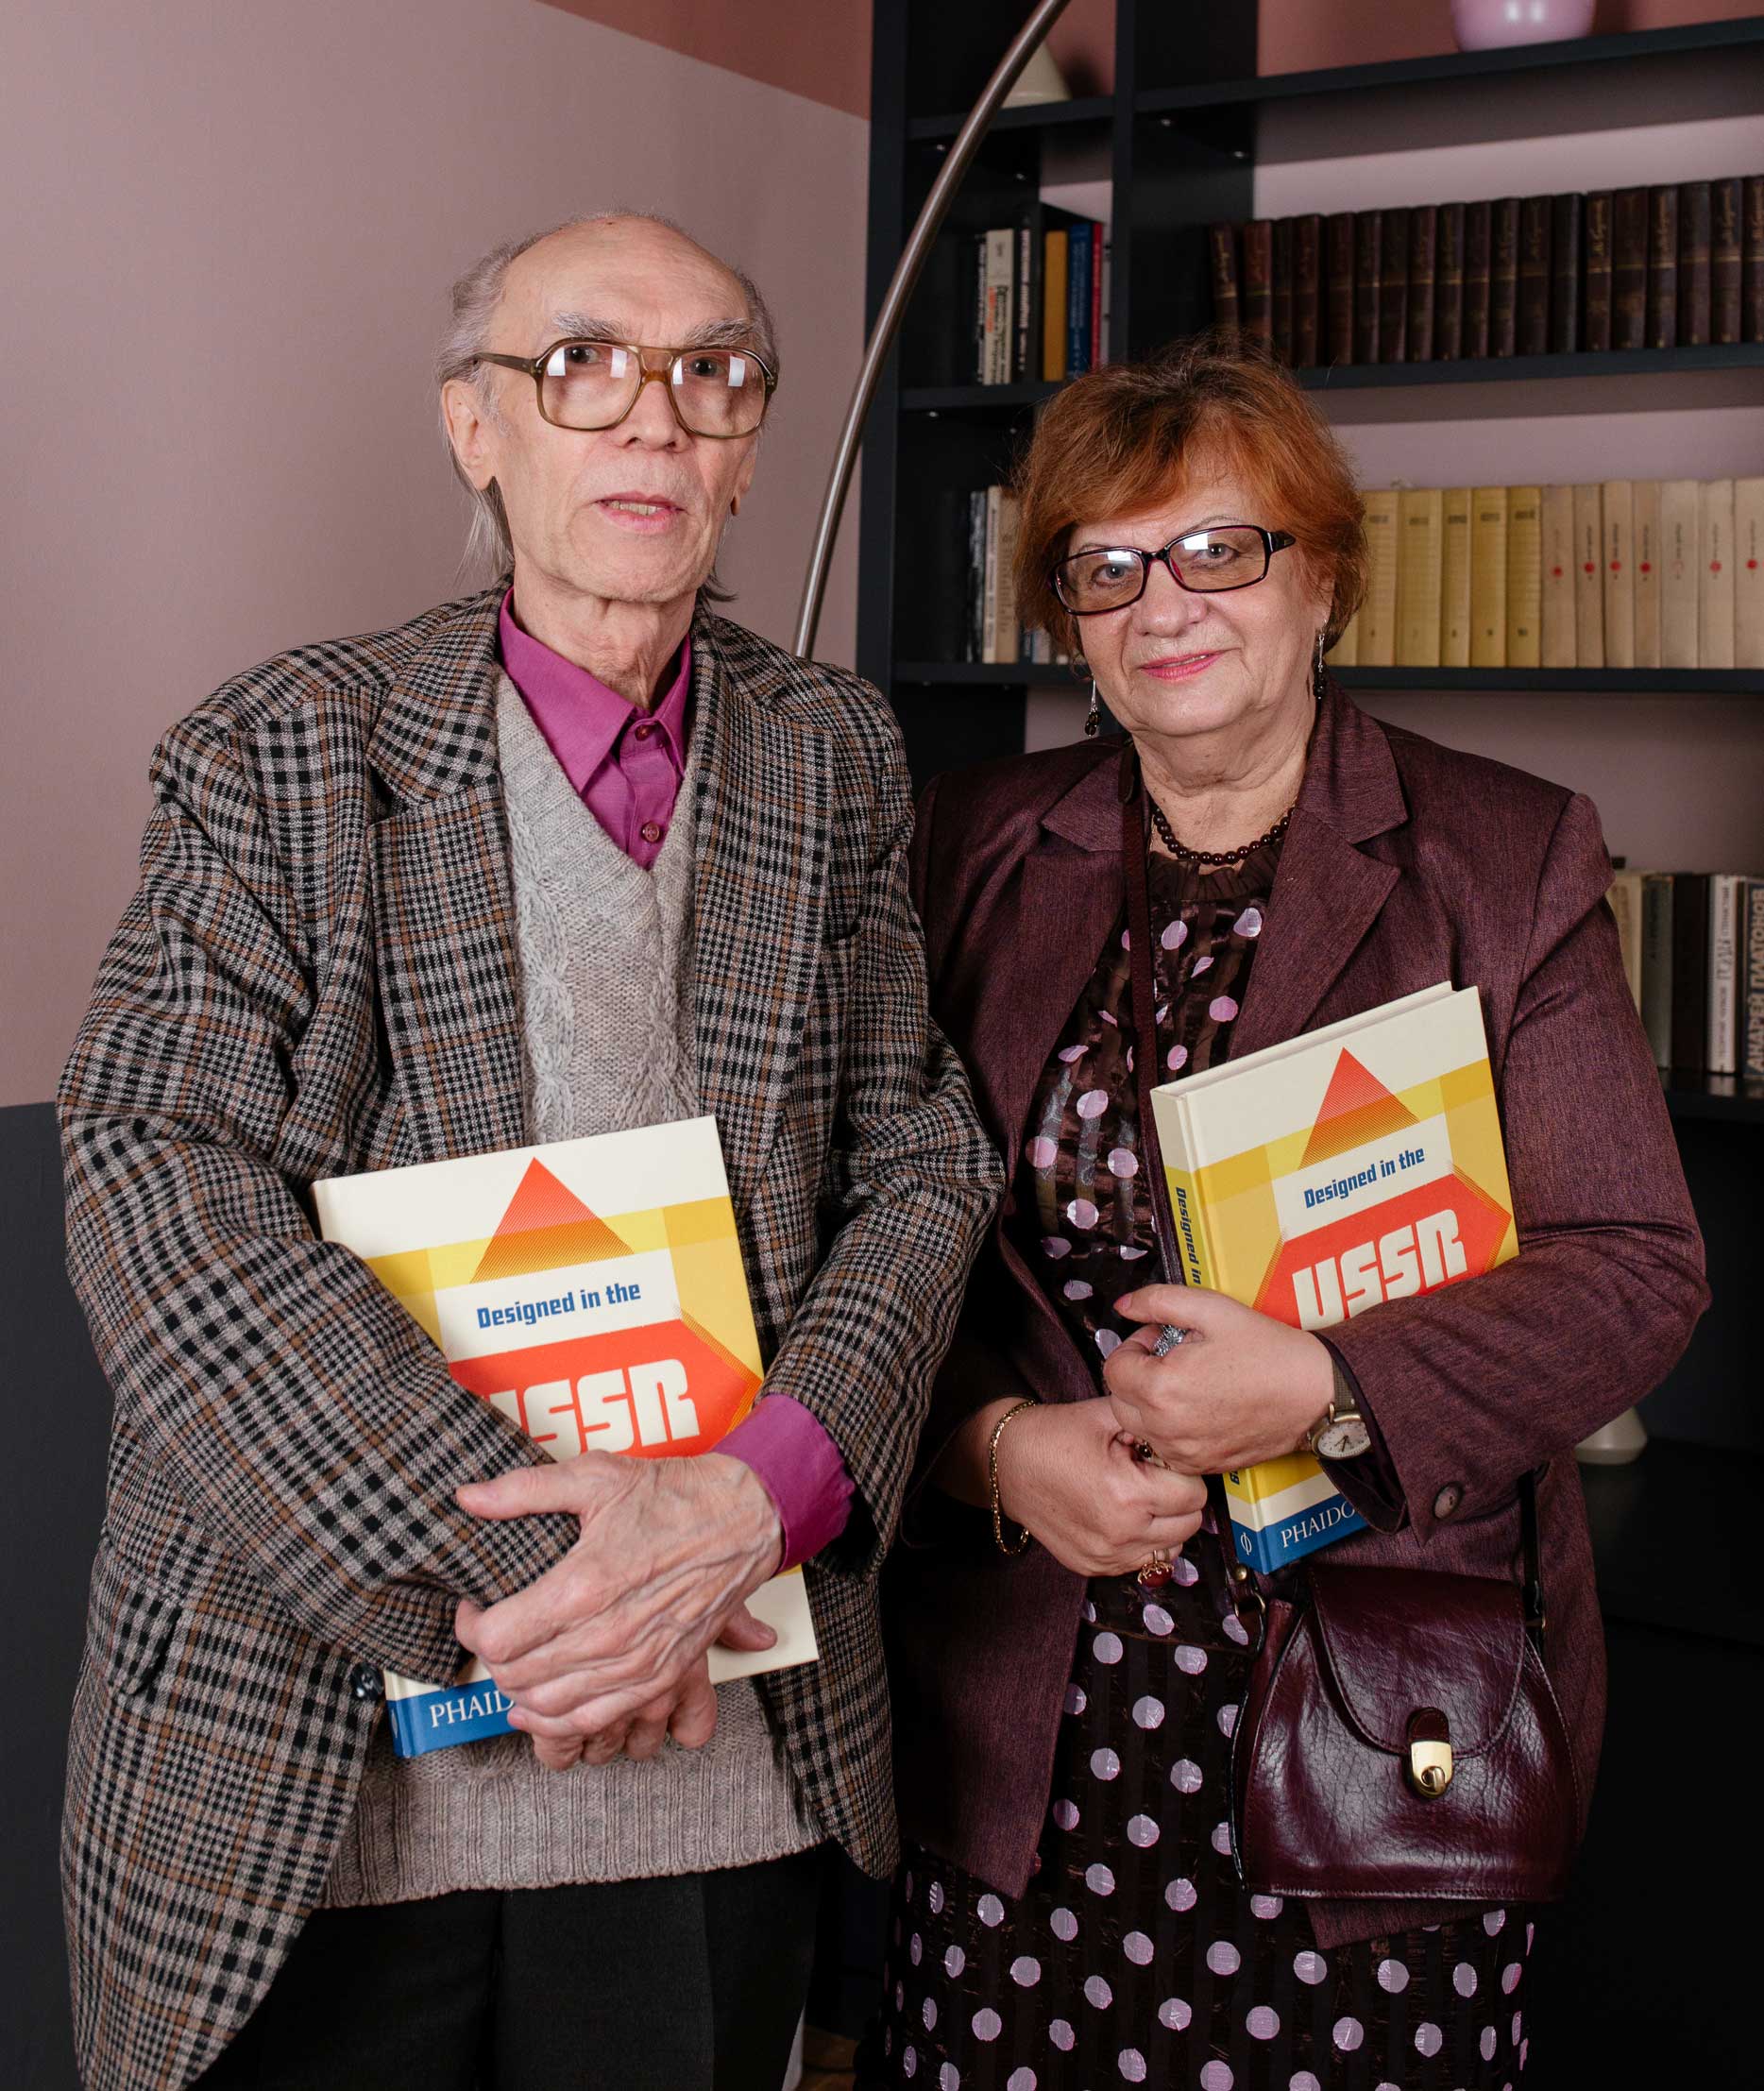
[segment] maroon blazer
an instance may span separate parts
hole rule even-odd
[[[1330,1334],[1369,1401],[1403,1495],[1385,1525],[1336,1543],[1331,1558],[1499,1577],[1518,1574],[1517,1475],[1540,1462],[1549,1668],[1575,1746],[1584,1813],[1596,1768],[1604,1705],[1603,1648],[1583,1499],[1571,1446],[1654,1387],[1680,1354],[1706,1300],[1702,1247],[1651,1052],[1628,993],[1605,893],[1611,874],[1596,811],[1586,797],[1373,721],[1333,687],[1323,702],[1233,1043],[1242,1055],[1446,979],[1480,988],[1508,1157],[1521,1253],[1500,1269],[1431,1296],[1382,1304]],[[1104,741],[1004,762],[933,783],[922,802],[912,866],[937,1020],[967,1062],[979,1109],[1013,1179],[1031,1091],[1126,900],[1120,856],[1120,743]],[[1008,1893],[1022,1894],[1047,1803],[1060,1709],[1074,1654],[1085,1583],[1037,1545],[1009,1559],[993,1548],[989,1521],[925,1491],[910,1542],[890,1563],[886,1600],[903,1831]],[[916,1487],[961,1420],[997,1397],[1082,1400],[1098,1392],[1095,1375],[1008,1237],[1009,1199],[977,1264],[955,1344],[937,1383]],[[1389,1908],[1321,1904],[1312,1913],[1325,1946],[1387,1930]]]

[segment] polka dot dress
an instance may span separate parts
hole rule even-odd
[[[1145,1590],[1131,1576],[1092,1583],[1060,1728],[1047,1812],[1028,1889],[1014,1901],[925,1850],[909,1845],[893,1887],[882,2010],[859,2059],[861,2091],[1101,2091],[1125,2083],[1229,2091],[1439,2091],[1513,2084],[1525,2066],[1524,1980],[1534,1932],[1524,1912],[1469,1908],[1450,1924],[1320,1951],[1300,1904],[1247,1894],[1236,1878],[1229,1834],[1230,1740],[1250,1664],[1211,1518],[1164,1587]],[[1128,1328],[1111,1303],[1154,1272],[1151,1216],[1139,1167],[1128,950],[1117,925],[1037,1089],[1009,1221],[1055,1304],[1099,1366]],[[1272,847],[1230,872],[1200,876],[1157,856],[1150,860],[1161,1079],[1224,1059],[1262,926],[1277,857]]]

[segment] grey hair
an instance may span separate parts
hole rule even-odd
[[[492,246],[456,280],[450,290],[450,319],[437,352],[435,370],[437,395],[450,380],[473,383],[492,418],[497,414],[488,370],[477,358],[491,347],[488,332],[511,265],[531,248],[555,233],[585,226],[630,220],[659,226],[691,241],[693,236],[673,219],[653,212],[618,210],[570,217],[542,230]],[[461,565],[462,576],[485,584],[512,570],[514,550],[501,494],[494,480],[482,489],[471,484],[454,452],[444,412],[440,413],[441,433],[450,464],[470,502],[467,536]],[[768,303],[750,276],[738,265],[715,257],[735,278],[744,295],[755,349],[777,377],[781,372],[775,327]],[[714,570],[700,592],[710,601],[729,600]]]

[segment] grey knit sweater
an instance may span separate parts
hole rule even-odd
[[[401,1760],[391,1751],[387,1723],[376,1732],[352,1824],[339,1844],[325,1895],[328,1906],[379,1905],[470,1888],[514,1889],[680,1874],[755,1862],[806,1848],[822,1839],[771,1730],[755,1687],[745,1681],[719,1688],[719,1726],[710,1745],[693,1753],[668,1742],[655,1760],[551,1773],[539,1768],[524,1737],[508,1737]],[[692,1020],[692,889],[695,752],[682,782],[674,819],[652,872],[634,864],[581,802],[507,677],[501,680],[497,715],[513,858],[532,1130],[542,1143],[698,1114]]]

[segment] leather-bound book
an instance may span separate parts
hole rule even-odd
[[[1407,287],[1409,209],[1395,206],[1381,212],[1379,316],[1379,362],[1386,364],[1407,361]]]
[[[1437,206],[1434,327],[1433,341],[1434,356],[1441,360],[1456,360],[1464,354],[1464,275],[1466,206],[1460,202]]]
[[[1615,191],[1612,207],[1612,348],[1618,349],[1641,348],[1647,342],[1648,282],[1649,192],[1639,187]]]
[[[1518,267],[1515,353],[1539,356],[1550,348],[1552,259],[1552,199],[1546,196],[1523,198],[1519,212],[1519,251]]]
[[[1292,363],[1298,367],[1308,367],[1317,364],[1320,316],[1320,275],[1321,218],[1315,212],[1293,219]]]
[[[1680,346],[1704,346],[1710,340],[1711,310],[1711,184],[1707,181],[1692,181],[1678,185],[1677,341]]]
[[[1465,205],[1464,291],[1462,355],[1467,359],[1484,359],[1490,354],[1490,316],[1492,256],[1492,206],[1487,200]]]
[[[1653,348],[1671,348],[1677,345],[1678,189],[1672,185],[1653,186],[1648,193],[1649,222],[1647,322],[1647,345]]]
[[[1410,209],[1409,230],[1406,340],[1407,361],[1419,362],[1433,360],[1438,218],[1437,207],[1429,205]]]
[[[1293,224],[1289,217],[1273,221],[1271,228],[1271,334],[1276,358],[1281,363],[1290,365],[1292,361],[1293,304]]]
[[[1555,353],[1573,353],[1581,348],[1584,198],[1579,193],[1555,196],[1550,202],[1551,265],[1549,347]]]
[[[1371,364],[1380,361],[1380,329],[1382,260],[1381,213],[1375,210],[1354,213],[1353,363]]]
[[[1612,195],[1608,192],[1596,192],[1586,195],[1583,206],[1583,242],[1585,260],[1582,297],[1582,324],[1581,346],[1588,351],[1608,350],[1612,345]]]
[[[1213,321],[1221,327],[1237,327],[1241,320],[1241,310],[1237,247],[1237,227],[1228,223],[1216,223],[1210,228],[1209,238]]]
[[[1324,257],[1323,337],[1330,364],[1350,364],[1354,358],[1355,255],[1355,219],[1351,212],[1330,214],[1325,224]]]
[[[1520,210],[1518,199],[1507,198],[1491,204],[1489,332],[1488,353],[1497,359],[1516,354],[1517,330],[1517,301]]]
[[[1711,201],[1710,223],[1710,342],[1722,345],[1738,344],[1741,340],[1740,322],[1742,274],[1742,252],[1740,231],[1741,183],[1738,178],[1727,178],[1709,184]]]
[[[1242,323],[1246,332],[1264,341],[1272,340],[1272,222],[1264,219],[1250,221],[1242,227],[1242,284],[1241,306]]]
[[[1745,178],[1741,193],[1741,339],[1749,344],[1764,341],[1764,174]]]

